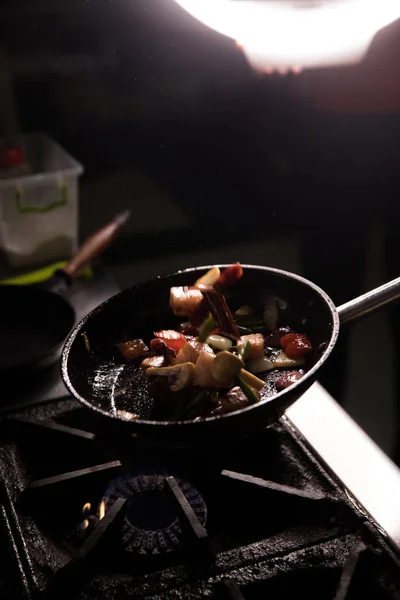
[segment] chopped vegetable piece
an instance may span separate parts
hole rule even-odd
[[[267,301],[264,308],[263,317],[266,326],[268,331],[274,331],[278,327],[279,317],[279,311],[278,302],[276,297],[270,297]]]
[[[239,353],[246,342],[249,342],[250,346],[247,352],[246,358],[250,360],[255,359],[262,358],[264,355],[264,338],[262,334],[258,333],[244,336],[243,335],[237,345]]]
[[[290,311],[288,305],[273,292],[267,294],[263,311],[245,304],[236,311],[234,320],[223,291],[238,280],[243,274],[242,266],[235,264],[221,272],[217,267],[212,268],[191,287],[172,287],[170,296],[171,306],[175,314],[188,316],[187,320],[174,330],[162,330],[155,333],[155,337],[149,344],[156,356],[150,354],[140,355],[142,369],[136,369],[142,379],[146,375],[149,379],[149,390],[156,401],[155,410],[160,409],[159,415],[155,412],[153,417],[179,420],[186,419],[197,421],[210,415],[217,416],[243,409],[250,404],[259,403],[266,385],[274,385],[276,393],[296,383],[305,373],[299,368],[306,363],[305,354],[312,350],[311,343],[305,334],[296,333],[288,327],[278,327],[278,322],[296,315]],[[136,352],[149,352],[143,340],[134,340],[117,345],[121,352],[128,352],[127,356],[137,357]],[[273,371],[269,379],[257,377],[256,373],[267,373]],[[277,374],[278,369],[283,369],[287,372]],[[88,345],[84,335],[83,341]]]
[[[162,377],[166,376],[170,379],[168,381],[171,391],[179,391],[189,386],[193,382],[195,370],[195,365],[190,362],[189,362],[167,367],[155,368],[149,367],[146,372],[146,376],[152,377],[150,376]]]
[[[242,380],[258,392],[259,391],[264,387],[265,383],[263,380],[257,377],[248,371],[244,369],[242,369],[239,375]]]
[[[217,382],[212,373],[212,366],[216,357],[211,351],[211,353],[203,349],[200,353],[196,363],[195,370],[195,382],[198,386],[203,387],[220,387],[220,384]]]
[[[300,366],[304,365],[305,361],[304,356],[297,359],[293,359],[287,356],[285,352],[282,351],[277,355],[273,357],[272,361],[274,365],[274,368],[278,368],[293,367]]]
[[[286,389],[288,387],[297,382],[297,381],[303,377],[303,373],[299,371],[295,371],[291,372],[288,372],[284,374],[278,379],[276,380],[275,385],[278,390]]]
[[[150,350],[142,339],[135,339],[133,340],[117,344],[117,348],[126,361],[129,362],[133,361],[139,358]]]
[[[117,410],[117,416],[122,419],[126,421],[132,421],[137,420],[140,418],[138,414],[132,413],[128,411],[124,410]]]
[[[248,370],[252,373],[260,373],[267,372],[272,370],[277,367],[271,360],[264,356],[264,357],[259,359],[248,361],[246,365]]]
[[[206,344],[201,343],[196,340],[189,340],[183,347],[179,352],[175,360],[175,364],[180,364],[186,362],[191,362],[195,364],[198,358],[201,351],[213,353],[211,348],[208,348]]]
[[[210,413],[214,416],[216,416],[239,410],[249,405],[249,401],[247,397],[240,387],[241,386],[236,386],[228,391],[226,395],[221,397],[218,401],[217,407]]]
[[[209,312],[213,315],[222,335],[229,338],[235,339],[239,339],[240,335],[232,315],[225,298],[222,293],[218,292],[214,288],[206,286],[201,286],[204,299]]]
[[[146,369],[150,367],[157,368],[164,366],[164,356],[153,356],[151,357],[145,358],[141,364],[142,368]]]
[[[245,306],[241,306],[235,313],[235,316],[240,317],[247,317],[253,314],[254,310],[251,306],[247,305],[243,305]]]
[[[90,343],[86,332],[83,332],[81,335],[83,339],[85,346],[86,349],[89,354],[90,352]]]
[[[237,383],[240,387],[246,396],[250,405],[252,405],[258,403],[260,399],[256,391],[247,384],[241,377],[237,377]]]
[[[310,341],[306,335],[302,334],[291,333],[284,336],[280,339],[280,343],[288,357],[294,359],[302,357],[313,349]]]
[[[177,352],[186,344],[186,337],[182,333],[172,330],[163,330],[158,332],[154,332],[155,337],[161,339],[165,343],[168,348],[173,350]]]
[[[219,291],[224,291],[226,288],[231,286],[237,282],[238,280],[242,278],[243,274],[243,269],[239,263],[236,263],[224,269],[224,270],[215,284],[215,289]]]
[[[213,334],[208,337],[206,341],[209,345],[218,350],[227,350],[231,349],[233,344],[231,340],[225,337],[215,334]]]
[[[212,375],[220,384],[227,387],[231,385],[236,375],[240,372],[244,365],[243,361],[238,356],[227,351],[222,351],[216,355],[211,368]]]
[[[201,277],[196,281],[196,285],[213,285],[219,280],[221,273],[219,268],[217,267],[213,267],[204,275]]]
[[[237,348],[238,350],[238,354],[242,361],[246,361],[251,345],[250,340],[248,339],[240,343],[240,349],[239,347],[239,343]]]
[[[199,331],[198,340],[198,341],[203,343],[206,342],[206,341],[208,337],[215,328],[216,324],[216,319],[212,316],[208,316],[204,322],[203,323]]]
[[[202,302],[202,293],[195,287],[180,286],[182,287],[172,287],[170,291],[170,305],[175,315],[180,316],[190,316],[199,306]]]

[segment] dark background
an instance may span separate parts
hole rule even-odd
[[[240,260],[297,270],[323,287],[338,304],[389,278],[400,275],[398,264],[400,107],[400,30],[398,22],[378,34],[361,66],[308,71],[298,75],[255,75],[234,43],[202,26],[170,0],[3,0],[0,5],[0,135],[21,131],[43,131],[55,139],[86,167],[81,184],[81,232],[83,236],[122,207],[132,207],[133,217],[126,233],[107,254],[106,261],[122,287],[157,273],[195,264]],[[398,312],[388,311],[343,334],[342,342],[322,382],[388,452],[395,452],[397,431]]]

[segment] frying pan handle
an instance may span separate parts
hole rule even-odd
[[[344,324],[370,314],[382,308],[391,304],[395,301],[400,298],[400,277],[399,277],[352,300],[344,304],[337,308],[341,324]]]
[[[112,221],[90,236],[62,270],[70,277],[72,278],[95,258],[105,251],[116,237],[122,227],[130,217],[130,210],[121,213],[114,217]]]

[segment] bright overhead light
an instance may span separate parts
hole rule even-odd
[[[235,40],[243,49],[253,67],[259,70],[282,69],[297,67],[313,67],[355,63],[361,60],[368,48],[375,34],[382,28],[400,17],[400,0],[323,0],[300,3],[289,0],[175,0],[178,4],[194,17],[214,30]]]

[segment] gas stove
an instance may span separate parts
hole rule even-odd
[[[310,599],[343,600],[364,597],[382,599],[400,598],[400,474],[386,457],[317,383],[275,426],[250,437],[209,448],[206,441],[194,451],[162,450],[131,436],[115,436],[105,420],[91,412],[53,386],[53,394],[35,395],[29,403],[28,395],[3,410],[0,437],[0,598],[122,599],[127,598],[169,599],[226,598],[230,599],[289,598],[302,593]]]

